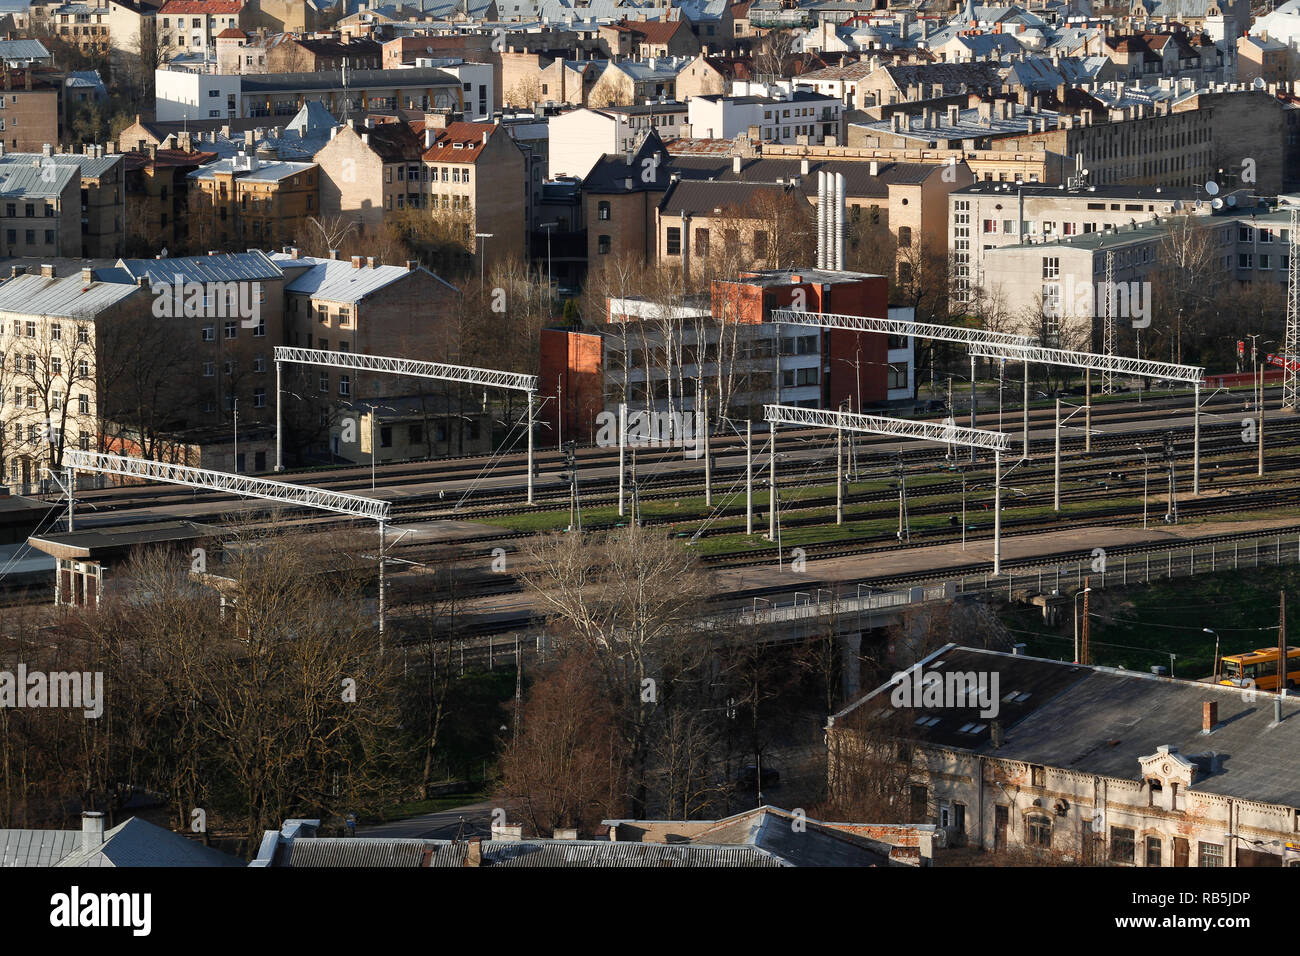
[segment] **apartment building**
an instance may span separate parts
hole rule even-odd
[[[234,157],[209,163],[189,172],[190,198],[187,211],[189,231],[195,239],[226,247],[232,244],[277,246],[292,241],[307,224],[307,218],[320,215],[320,178],[318,165],[311,163],[261,160],[254,154],[241,154]]]
[[[1068,864],[1150,867],[1294,866],[1300,864],[1300,793],[1277,763],[1300,726],[1287,720],[1297,709],[1293,698],[1243,694],[1242,689],[1152,675],[1139,671],[1077,664],[949,645],[921,659],[902,681],[888,682],[830,718],[827,729],[829,755],[828,786],[832,793],[849,788],[870,762],[885,760],[906,776],[906,798],[912,821],[936,824],[947,846],[1025,851]],[[913,676],[966,674],[996,689],[991,715],[977,706],[936,707],[911,692]]]
[[[40,152],[45,145],[62,143],[63,126],[62,117],[62,82],[60,74],[46,74],[32,68],[13,70],[0,66],[0,143],[10,150],[25,152]]]
[[[377,264],[373,259],[324,259],[301,256],[295,248],[271,256],[285,274],[286,312],[286,343],[297,346],[328,351],[401,356],[448,357],[455,345],[448,324],[437,319],[449,313],[458,290],[412,261],[402,266]],[[433,422],[422,429],[425,442],[414,441],[411,427],[434,406],[419,399],[429,383],[391,375],[365,374],[325,367],[317,368],[295,368],[298,394],[311,399],[317,429],[306,443],[308,452],[340,454],[355,461],[369,460],[372,451],[367,433],[372,420],[360,416],[378,414],[379,458],[399,461],[399,452],[413,458],[447,454]],[[405,409],[406,415],[391,413],[393,399],[413,399],[414,405]],[[378,399],[390,409],[369,410],[364,403]],[[399,434],[399,443],[381,435],[385,427]],[[345,432],[342,419],[350,417],[354,426]]]
[[[645,131],[653,131],[662,139],[675,137],[680,129],[688,120],[688,107],[683,103],[651,101],[642,105],[573,110],[551,118],[548,179],[563,176],[585,177],[595,164],[607,154],[626,153],[636,148]]]
[[[17,257],[44,257],[77,256],[81,254],[80,180],[76,167],[7,163],[0,166],[0,231],[4,254]]]
[[[814,145],[843,143],[841,124],[843,106],[837,98],[798,89],[789,95],[769,96],[695,96],[688,103],[691,135],[700,138],[731,139],[758,129],[758,138],[768,142],[787,143],[805,142]]]
[[[651,99],[673,100],[676,96],[676,78],[689,61],[687,57],[651,57],[645,60],[608,60],[590,91],[586,103],[594,106],[631,105]]]
[[[329,141],[316,155],[321,177],[320,198],[322,213],[327,216],[341,215],[358,222],[368,228],[376,228],[383,222],[385,210],[406,208],[407,175],[410,168],[415,168],[418,176],[424,147],[422,138],[405,123],[382,124],[369,127],[357,125],[351,119],[346,126],[335,128]]]
[[[136,67],[140,65],[142,35],[148,38],[153,35],[157,25],[154,17],[164,0],[107,0],[109,48],[113,69]]]
[[[969,308],[977,291],[985,287],[988,275],[984,262],[989,251],[1010,246],[1035,243],[1048,244],[1060,239],[1125,229],[1135,222],[1145,223],[1185,215],[1208,216],[1212,211],[1203,191],[1194,187],[1118,186],[1090,186],[1083,184],[1065,190],[1036,184],[976,183],[949,193],[948,246],[952,251],[954,308]]]
[[[371,111],[464,109],[461,83],[453,76],[436,69],[355,70],[329,71],[315,73],[223,74],[173,67],[156,70],[156,120],[162,122],[198,119],[293,117],[309,102],[322,103],[333,115],[365,113]]]
[[[618,22],[598,25],[598,34],[607,46],[607,52],[611,57],[642,59],[661,57],[694,56],[700,52],[700,40],[692,31],[689,24],[683,20],[670,20],[656,21],[624,18]]]
[[[89,52],[101,52],[109,49],[109,34],[110,10],[107,3],[33,3],[31,7],[31,17],[34,28],[38,31],[42,30]]]
[[[27,274],[22,266],[13,267],[11,278],[0,284],[0,406],[0,476],[18,494],[30,492],[58,465],[67,446],[90,450],[100,448],[102,395],[98,372],[108,362],[100,353],[100,332],[108,342],[115,337],[104,329],[147,315],[151,300],[149,292],[131,283],[104,281],[85,268],[56,277],[54,265],[45,265],[38,274]]]
[[[169,149],[151,145],[144,149],[125,152],[122,156],[125,169],[127,239],[148,247],[137,250],[142,253],[159,247],[175,251],[184,251],[190,237],[189,174],[218,158],[215,152],[186,149]]]
[[[197,54],[205,58],[216,58],[216,36],[229,29],[245,30],[251,27],[252,9],[242,0],[167,0],[156,13],[158,47],[168,58],[184,54]]]

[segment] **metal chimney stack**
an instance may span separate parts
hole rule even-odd
[[[816,216],[817,242],[817,268],[821,269],[826,268],[828,246],[827,235],[828,216],[827,183],[828,173],[819,170],[818,175],[817,209]]]
[[[844,227],[845,205],[845,177],[837,172],[834,176],[834,210],[833,215],[834,225],[833,248],[832,253],[834,270],[841,271],[844,267],[844,252],[845,246]]]

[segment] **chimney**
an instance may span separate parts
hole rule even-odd
[[[300,259],[300,249],[297,247],[291,247],[288,249],[288,253],[292,259]]]
[[[246,149],[251,149],[255,146],[256,140],[255,130],[250,129],[244,131],[244,144]]]
[[[150,288],[151,284],[149,276],[146,274],[137,277],[136,283],[139,288]]]
[[[810,174],[810,161],[806,158],[802,158],[800,164],[800,176],[806,176]]]
[[[367,257],[366,263],[368,268],[373,270],[375,267],[375,261],[374,257]]]
[[[11,266],[11,278],[26,274],[26,267],[19,265]]]
[[[337,260],[339,257],[339,250],[335,249],[328,250],[328,258],[331,260]]]
[[[351,257],[351,264],[354,269],[361,269],[363,260],[361,256],[355,255]]]
[[[1218,717],[1217,702],[1213,701],[1204,701],[1202,708],[1202,734],[1210,734],[1215,728],[1218,722]]]
[[[53,152],[51,144],[45,143],[42,148],[42,152],[43,156],[48,157],[52,156]]]
[[[518,842],[522,841],[522,824],[493,824],[491,828],[491,838],[496,841],[507,842]]]
[[[82,815],[82,821],[80,849],[85,850],[100,846],[104,841],[104,821],[102,812],[94,811],[84,811]]]
[[[869,169],[871,177],[875,177],[879,175],[879,162],[876,160],[871,160]]]
[[[468,842],[467,846],[466,867],[482,867],[482,858],[481,837],[472,837]]]
[[[733,156],[732,169],[733,174],[738,175],[742,172],[742,157],[738,156]]]
[[[82,279],[83,283],[89,283],[93,282],[93,270],[88,267],[84,267],[81,271]]]
[[[41,275],[46,278],[54,278],[55,274],[55,266],[52,264],[41,264]]]
[[[418,267],[418,260],[406,260],[405,265],[407,271],[415,271]]]
[[[577,830],[574,828],[555,828],[553,831],[553,839],[558,840],[565,840],[570,841],[577,840]]]
[[[424,148],[427,150],[432,148],[435,138],[435,131],[430,127],[426,127],[424,131]]]

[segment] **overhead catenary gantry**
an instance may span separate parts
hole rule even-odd
[[[928,338],[967,345],[971,349],[972,367],[976,358],[1002,358],[1023,363],[1025,367],[1025,398],[1023,414],[1023,457],[1029,457],[1028,366],[1033,363],[1066,366],[1090,372],[1094,370],[1167,380],[1193,385],[1193,494],[1199,494],[1199,429],[1200,389],[1205,374],[1202,367],[1159,362],[1122,356],[1059,349],[1034,344],[1030,337],[957,326],[910,322],[906,320],[869,317],[786,309],[772,311],[773,321],[790,324]],[[974,377],[972,373],[972,397],[975,389]],[[1091,407],[1090,394],[1085,405]],[[1085,429],[1091,434],[1089,423]]]
[[[776,425],[783,424],[869,433],[905,439],[921,440],[952,444],[992,451],[994,456],[994,525],[993,574],[1000,575],[1001,481],[1001,454],[1010,448],[1010,437],[1004,433],[931,422],[790,406],[764,404],[764,416],[772,430],[772,448],[775,449]],[[770,505],[773,524],[776,518],[775,464],[773,460],[772,475],[773,494]]]
[[[72,491],[75,487],[75,472],[84,471],[154,481],[260,499],[280,504],[304,507],[377,521],[379,532],[379,557],[378,626],[381,637],[385,628],[385,541],[390,505],[387,501],[307,486],[144,459],[72,449],[65,449],[62,464],[68,473],[69,507],[69,531],[74,530]]]
[[[276,472],[282,471],[282,446],[281,381],[282,363],[308,364],[353,370],[392,374],[523,391],[527,396],[527,504],[534,504],[534,446],[533,423],[538,377],[528,374],[366,354],[279,346],[274,349],[277,386],[276,419]],[[378,450],[371,448],[372,457]]]

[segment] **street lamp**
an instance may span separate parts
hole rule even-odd
[[[371,438],[372,480],[371,490],[374,491],[376,487],[376,465],[378,454],[375,432],[376,428],[376,410],[381,409],[392,411],[396,414],[398,410],[392,407],[365,402],[358,403],[346,402],[347,406],[351,408],[362,406],[367,407],[370,411],[371,424],[370,428]]]
[[[486,240],[492,238],[495,234],[485,233],[475,233],[475,238],[481,240],[480,244],[480,285],[481,291],[484,287],[484,270],[485,248]]]
[[[553,229],[559,225],[558,220],[540,224],[538,228],[547,230],[547,252],[548,274],[548,283],[553,284],[553,277],[551,251],[551,237]]]
[[[1083,595],[1090,593],[1091,587],[1086,587],[1074,594],[1074,661],[1077,665],[1079,661],[1079,629],[1078,606],[1078,598]]]
[[[1209,634],[1213,634],[1215,638],[1214,667],[1213,672],[1214,682],[1218,684],[1219,657],[1220,639],[1217,631],[1207,627],[1202,632]]]

